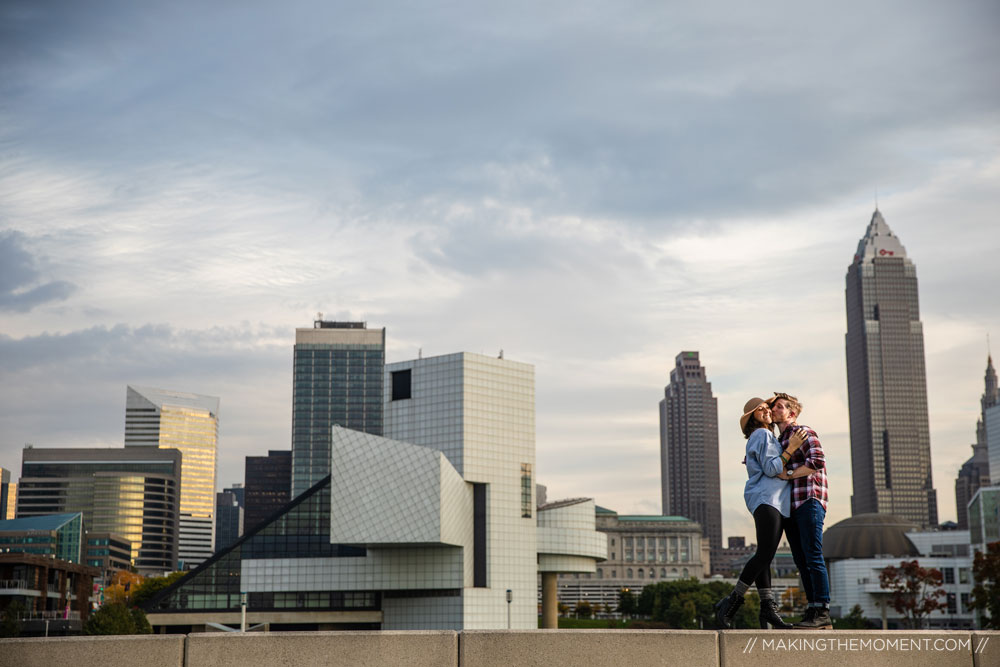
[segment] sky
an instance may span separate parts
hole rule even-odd
[[[933,473],[941,520],[955,519],[954,479],[974,440],[990,333],[1000,348],[998,277],[1000,186],[1000,5],[992,1],[840,3],[507,2],[503,3],[409,2],[7,2],[0,4],[0,466],[19,472],[22,446],[122,446],[126,384],[220,396],[219,488],[242,481],[244,457],[290,447],[293,330],[323,319],[360,320],[387,330],[387,362],[467,350],[532,363],[536,372],[537,476],[551,499],[585,496],[621,513],[660,514],[658,406],[678,352],[698,350],[718,401],[724,535],[754,535],[743,500],[743,441],[737,422],[746,399],[785,390],[803,399],[802,420],[819,432],[831,468],[828,526],[850,515],[851,473],[844,345],[846,270],[877,204],[917,267],[926,352]]]

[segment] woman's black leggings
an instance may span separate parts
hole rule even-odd
[[[745,565],[738,580],[748,585],[755,583],[758,590],[771,587],[771,564],[779,544],[782,533],[782,525],[783,517],[777,509],[767,504],[760,504],[753,513],[756,529],[757,551]]]

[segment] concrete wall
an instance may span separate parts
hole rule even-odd
[[[138,665],[145,667],[312,667],[413,665],[417,667],[500,667],[542,665],[546,667],[617,666],[625,664],[736,667],[828,667],[994,667],[1000,664],[1000,632],[918,631],[769,631],[737,630],[724,632],[667,630],[542,630],[534,631],[411,631],[401,632],[215,633],[169,636],[88,637],[37,639],[0,639],[0,667],[22,667]]]
[[[52,667],[56,666],[77,667],[101,667],[135,665],[146,667],[185,667],[185,635],[165,636],[140,636],[128,636],[0,639],[0,667]]]

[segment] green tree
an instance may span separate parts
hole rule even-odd
[[[577,602],[574,612],[577,618],[582,618],[589,619],[593,614],[593,610],[589,602],[585,600]]]
[[[918,560],[900,562],[900,567],[888,566],[880,571],[880,587],[890,593],[889,603],[896,612],[903,615],[905,625],[912,629],[921,629],[924,618],[934,611],[947,607],[947,602],[940,600],[948,594],[941,586],[943,579],[940,570],[920,567]]]
[[[187,572],[179,571],[174,572],[162,577],[148,577],[135,587],[131,589],[129,600],[132,605],[140,606],[161,591],[189,573]]]
[[[0,623],[0,637],[11,638],[19,636],[21,628],[21,620],[27,611],[23,603],[19,600],[15,599],[9,603],[3,613]]]
[[[977,552],[974,559],[973,568],[973,577],[975,584],[972,593],[971,607],[980,611],[983,615],[983,628],[1000,629],[1000,541],[986,544],[986,552]]]
[[[635,595],[627,588],[623,588],[619,594],[619,603],[617,611],[624,617],[634,615],[637,611],[637,603]]]
[[[860,605],[856,604],[852,608],[847,616],[835,622],[836,629],[866,629],[870,627],[870,622],[864,615],[863,610]]]
[[[115,635],[148,634],[152,631],[144,612],[137,608],[129,608],[122,603],[107,603],[90,615],[83,629],[85,635]]]
[[[712,582],[705,584],[695,579],[685,579],[654,584],[646,587],[643,592],[643,597],[652,601],[650,615],[652,620],[677,629],[710,629],[715,627],[715,603],[730,593],[732,587],[724,582]],[[754,592],[745,597],[745,603],[734,619],[734,628],[757,628],[757,617],[759,613],[759,598]]]

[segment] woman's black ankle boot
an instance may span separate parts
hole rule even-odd
[[[740,595],[734,590],[730,595],[724,598],[715,604],[715,615],[717,624],[720,629],[727,629],[731,628],[734,617],[740,608],[744,603],[744,597]]]
[[[778,613],[778,609],[776,603],[773,599],[762,599],[760,603],[760,610],[759,619],[761,628],[766,629],[769,623],[775,629],[790,629],[794,626],[783,621]]]

